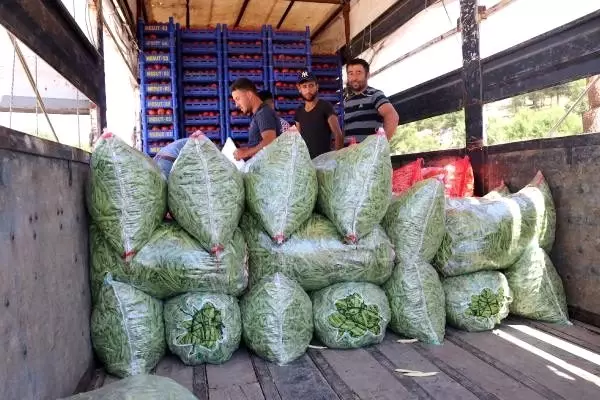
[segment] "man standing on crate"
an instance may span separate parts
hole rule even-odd
[[[369,135],[374,134],[381,126],[384,130],[389,141],[395,133],[398,126],[399,117],[395,109],[391,104],[382,91],[376,89],[368,86],[369,65],[364,59],[356,58],[349,61],[346,66],[347,76],[347,86],[344,101],[344,121],[345,135],[354,137],[359,141],[363,140]]]
[[[231,89],[232,96],[235,103],[242,113],[247,114],[252,114],[252,117],[248,133],[248,143],[247,147],[237,149],[234,153],[235,160],[245,160],[251,158],[262,149],[274,141],[281,133],[281,126],[278,118],[274,110],[262,101],[258,95],[256,87],[248,78],[239,78],[232,84]]]
[[[334,140],[334,149],[337,150],[343,148],[343,134],[340,127],[337,115],[331,103],[318,98],[318,84],[314,75],[305,69],[299,74],[297,85],[298,90],[305,103],[296,110],[295,117],[296,125],[308,147],[311,158],[314,158],[324,153],[331,151],[331,147],[332,135]]]

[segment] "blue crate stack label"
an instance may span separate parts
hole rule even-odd
[[[224,122],[225,104],[226,100],[222,86],[226,85],[222,45],[222,26],[218,24],[215,28],[191,29],[181,28],[178,32],[178,45],[180,80],[182,133],[187,137],[199,129],[216,144],[222,145],[224,141],[226,130]]]
[[[271,26],[268,27],[269,55],[270,89],[274,97],[276,110],[279,116],[290,123],[294,123],[295,118],[295,110],[304,103],[299,93],[296,85],[298,77],[301,71],[305,69],[311,69],[311,55],[310,32],[308,27],[303,31],[290,31],[278,30]]]
[[[227,137],[231,137],[239,146],[248,142],[248,130],[251,119],[249,115],[244,115],[237,108],[231,96],[230,89],[231,84],[238,78],[248,78],[254,83],[259,91],[269,89],[268,80],[268,53],[267,30],[266,26],[256,30],[231,28],[224,25],[223,32],[223,60],[225,77],[224,94],[225,115],[224,120],[227,131]]]
[[[312,73],[316,76],[319,87],[319,98],[331,102],[339,118],[340,126],[343,132],[343,120],[344,116],[343,101],[343,83],[341,57],[339,54],[312,54]]]
[[[142,134],[143,149],[146,154],[153,156],[164,146],[179,138],[178,94],[177,89],[178,78],[177,71],[176,36],[176,26],[171,18],[168,23],[154,24],[147,24],[140,20],[138,26],[138,32],[141,51],[139,57],[141,90]]]

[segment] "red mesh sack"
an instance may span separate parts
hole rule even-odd
[[[394,194],[399,194],[408,189],[417,182],[421,181],[423,179],[422,174],[423,158],[418,158],[418,159],[404,166],[393,171],[392,182],[392,190]]]
[[[450,197],[472,197],[474,193],[474,176],[472,167],[468,155],[463,158],[455,161],[445,166],[446,174],[445,181],[446,195]]]

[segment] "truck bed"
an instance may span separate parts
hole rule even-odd
[[[600,399],[600,329],[575,321],[573,326],[560,326],[510,318],[493,332],[469,333],[448,328],[445,343],[441,346],[431,346],[418,343],[398,343],[399,337],[389,332],[381,345],[355,350],[337,350],[310,348],[304,356],[287,366],[278,366],[265,361],[241,347],[227,364],[189,367],[182,364],[175,356],[169,355],[160,362],[153,373],[172,378],[193,392],[199,399],[222,400],[253,400],[380,399],[384,400],[413,399],[511,399]],[[97,369],[90,390],[109,384],[117,379]],[[395,371],[396,368],[439,373],[429,377],[409,377]]]

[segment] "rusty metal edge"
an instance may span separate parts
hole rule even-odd
[[[0,150],[6,150],[14,152],[29,154],[44,157],[76,162],[85,164],[89,164],[90,157],[90,153],[83,150],[33,136],[2,126],[0,126]]]

